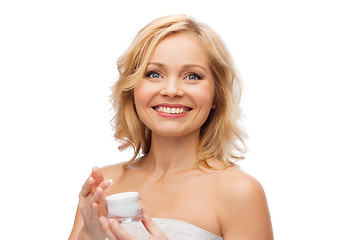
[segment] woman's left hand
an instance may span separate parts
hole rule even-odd
[[[107,218],[103,216],[99,218],[102,228],[105,233],[107,238],[105,239],[114,240],[138,240],[137,238],[131,235],[125,230],[121,227],[121,226],[116,220],[112,219],[107,219]],[[169,240],[166,236],[158,227],[153,221],[152,219],[145,210],[146,209],[143,209],[144,215],[144,219],[142,222],[144,226],[149,233],[150,235],[149,240]]]

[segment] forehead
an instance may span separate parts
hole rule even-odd
[[[155,48],[153,54],[151,58],[151,62],[154,61],[173,65],[184,64],[197,64],[202,65],[207,68],[209,64],[208,56],[205,48],[204,47],[195,35],[189,32],[181,32],[168,35],[162,40],[158,44]]]

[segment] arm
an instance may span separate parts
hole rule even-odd
[[[78,236],[83,225],[83,223],[81,215],[79,209],[79,205],[76,212],[76,214],[73,226],[71,233],[69,237],[69,240],[77,240]]]
[[[261,185],[256,180],[251,177],[246,175],[239,180],[239,179],[224,193],[222,199],[224,206],[226,206],[226,211],[223,211],[221,215],[221,226],[223,234],[223,238],[226,240],[273,240],[273,235],[271,222],[267,203],[264,191]]]

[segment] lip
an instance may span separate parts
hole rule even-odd
[[[153,109],[158,107],[162,107],[177,108],[183,108],[185,110],[190,110],[193,108],[180,104],[175,104],[165,103],[161,103],[163,104],[159,104],[152,107]]]
[[[187,115],[192,109],[192,108],[185,105],[179,104],[162,103],[154,106],[152,108],[158,115],[165,118],[169,118],[174,119],[181,118]],[[185,112],[179,114],[167,113],[161,112],[156,110],[156,108],[161,108],[159,107],[168,108],[179,108],[184,110]]]

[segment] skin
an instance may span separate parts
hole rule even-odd
[[[143,224],[154,239],[167,239],[150,217],[175,219],[187,222],[227,239],[238,240],[269,240],[273,239],[272,228],[267,203],[264,192],[260,184],[253,178],[236,167],[231,167],[219,170],[197,169],[194,164],[196,158],[195,154],[199,139],[200,128],[205,121],[211,108],[213,108],[214,88],[213,78],[205,50],[191,33],[184,32],[170,35],[159,43],[146,70],[145,77],[139,81],[134,90],[135,106],[140,119],[152,132],[152,143],[150,152],[132,165],[125,167],[121,164],[100,168],[93,168],[92,173],[85,183],[79,195],[79,206],[70,239],[104,239],[106,235],[110,239],[136,239],[121,228],[119,224],[113,220],[109,220],[104,217],[103,200],[106,195],[127,191],[136,191],[140,193],[143,205],[146,206]],[[170,118],[155,111],[154,107],[163,104],[180,104],[192,109],[182,117],[176,118]],[[216,167],[222,167],[221,161],[214,159],[209,159],[209,163]],[[112,179],[114,183],[111,187],[109,181],[103,179]]]

